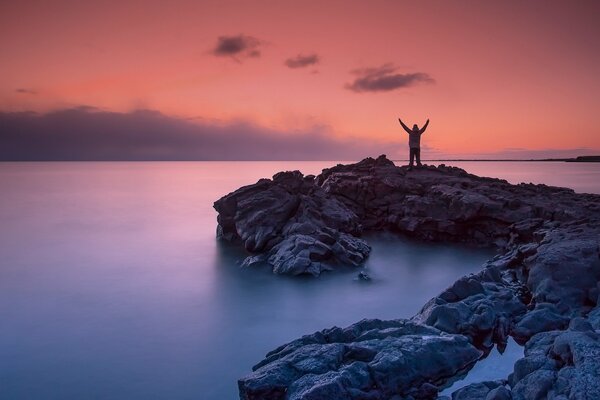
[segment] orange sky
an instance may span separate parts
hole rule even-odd
[[[558,2],[485,1],[298,1],[116,1],[33,1],[3,2],[0,6],[0,111],[34,110],[40,112],[86,105],[119,112],[150,108],[175,117],[217,121],[243,120],[284,132],[324,126],[331,135],[369,140],[406,141],[396,119],[399,115],[409,124],[432,120],[422,144],[440,154],[481,154],[516,148],[531,150],[588,148],[600,150],[600,119],[598,95],[600,91],[600,3],[592,1]],[[394,90],[355,92],[346,87],[359,77],[353,71],[390,65],[396,68],[391,74],[426,73],[434,82],[420,81]],[[254,38],[260,57],[250,57],[243,51],[233,56],[216,56],[213,51],[220,36],[231,37],[238,35]],[[319,62],[304,68],[288,68],[283,61],[299,55],[317,54]]]

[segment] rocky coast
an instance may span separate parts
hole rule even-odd
[[[600,199],[598,195],[578,194],[569,189],[529,184],[512,185],[504,180],[474,176],[456,167],[428,166],[409,171],[382,156],[323,170],[319,176],[305,176],[298,171],[282,172],[229,194],[215,202],[218,218],[217,237],[240,244],[250,253],[242,265],[268,264],[276,274],[317,275],[332,269],[359,267],[369,255],[370,247],[361,237],[362,232],[390,230],[424,241],[460,242],[497,248],[499,254],[483,265],[481,271],[461,278],[428,302],[411,320],[363,320],[345,328],[334,327],[301,337],[272,351],[238,382],[241,399],[437,399],[439,392],[490,352],[495,345],[502,352],[510,336],[525,347],[525,357],[516,362],[513,373],[503,380],[473,384],[453,392],[452,399],[600,399]]]

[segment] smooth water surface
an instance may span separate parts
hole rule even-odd
[[[493,381],[501,379],[506,379],[513,371],[514,362],[524,356],[524,348],[520,346],[510,337],[509,338],[504,353],[500,354],[495,346],[486,358],[477,362],[469,372],[464,376],[445,389],[440,391],[440,396],[450,396],[454,391],[470,384],[488,381]]]
[[[425,302],[463,275],[477,270],[492,253],[463,247],[417,243],[381,233],[368,238],[374,249],[367,264],[374,281],[366,283],[355,280],[355,271],[327,274],[318,279],[275,276],[265,269],[240,269],[238,265],[245,255],[241,249],[215,240],[216,215],[211,202],[231,191],[281,170],[299,169],[306,173],[317,173],[331,162],[188,162],[123,163],[0,163],[0,399],[232,399],[237,397],[236,380],[272,349],[298,336],[335,325],[344,326],[365,318],[399,318],[413,316]],[[569,176],[562,185],[573,183]]]
[[[513,184],[525,183],[544,184],[551,186],[568,187],[579,193],[593,193],[600,194],[600,163],[586,163],[546,161],[534,162],[446,162],[445,164],[459,167],[464,169],[468,172],[477,175],[504,179]]]

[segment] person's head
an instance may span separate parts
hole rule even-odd
[[[412,129],[414,130],[412,131],[418,131],[419,129],[417,124],[414,124]]]

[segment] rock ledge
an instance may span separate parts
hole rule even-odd
[[[473,176],[460,168],[427,166],[410,172],[382,156],[349,165],[338,165],[315,176],[304,176],[298,171],[284,172],[237,190],[214,203],[219,214],[217,234],[222,239],[241,243],[251,253],[244,262],[245,266],[260,262],[270,264],[275,273],[320,275],[323,271],[361,265],[371,249],[360,236],[363,231],[390,230],[423,240],[465,242],[498,248],[501,253],[485,264],[479,273],[465,276],[429,302],[412,319],[390,321],[364,320],[344,329],[333,328],[302,337],[269,353],[239,384],[241,399],[436,399],[439,390],[485,355],[496,345],[502,351],[509,335],[525,346],[525,357],[516,363],[514,373],[505,381],[483,382],[454,392],[455,399],[538,399],[600,399],[600,222],[600,195],[578,194],[568,189],[529,184],[512,185],[503,180]]]

